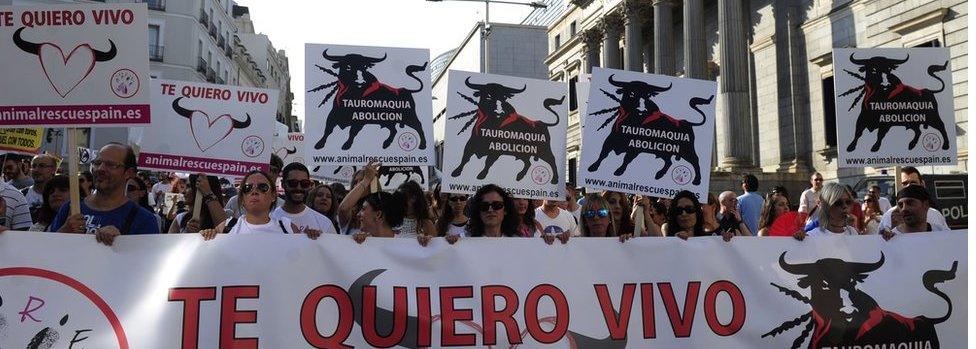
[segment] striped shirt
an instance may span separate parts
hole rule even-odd
[[[25,230],[31,227],[33,223],[28,203],[26,198],[21,192],[11,185],[7,183],[0,183],[0,192],[6,204],[6,215],[7,225],[10,229],[19,230]]]

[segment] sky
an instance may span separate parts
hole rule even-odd
[[[255,31],[268,35],[275,48],[285,50],[289,60],[292,91],[295,95],[292,112],[304,121],[304,44],[310,43],[421,48],[430,49],[431,58],[457,47],[476,23],[484,19],[484,2],[451,1],[431,2],[423,0],[235,0],[239,5],[249,7]],[[505,4],[492,4],[489,13],[491,22],[520,23],[531,11],[531,7]]]

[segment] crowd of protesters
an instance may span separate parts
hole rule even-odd
[[[322,183],[312,179],[309,169],[302,163],[285,164],[273,154],[268,171],[252,170],[235,186],[228,180],[196,173],[183,177],[170,173],[138,172],[134,150],[125,144],[111,143],[102,148],[87,170],[78,175],[80,213],[71,214],[69,178],[58,171],[58,158],[44,154],[26,158],[8,154],[4,159],[2,173],[7,182],[0,182],[0,229],[92,234],[101,243],[111,245],[118,235],[147,234],[201,234],[207,241],[221,234],[299,234],[315,239],[323,234],[345,234],[362,243],[368,238],[411,238],[426,246],[432,237],[445,237],[450,244],[469,237],[512,237],[541,238],[548,244],[584,237],[616,237],[622,242],[634,237],[677,237],[684,240],[704,236],[722,236],[724,240],[752,236],[791,236],[797,240],[834,235],[880,235],[886,240],[900,234],[949,230],[944,217],[933,205],[921,173],[914,167],[901,167],[899,189],[893,203],[881,195],[881,189],[873,185],[861,199],[850,186],[826,182],[820,173],[811,174],[810,185],[795,202],[783,186],[775,186],[765,195],[758,193],[759,180],[749,173],[741,176],[741,195],[729,190],[701,198],[689,191],[681,191],[671,198],[655,198],[609,191],[582,193],[569,183],[564,198],[544,200],[514,198],[498,185],[485,185],[472,195],[442,193],[437,185],[429,192],[413,181],[407,181],[391,192],[378,191],[378,163],[369,163],[354,174],[349,191],[340,183]]]

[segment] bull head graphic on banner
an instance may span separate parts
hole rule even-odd
[[[93,71],[97,62],[110,61],[116,57],[117,51],[115,43],[109,38],[109,49],[105,51],[100,51],[93,48],[91,44],[79,44],[66,53],[59,45],[50,42],[34,43],[26,40],[21,36],[25,28],[21,27],[14,32],[13,39],[14,44],[22,51],[38,57],[42,70],[55,92],[63,99],[82,83]]]
[[[417,89],[398,88],[387,85],[379,81],[375,75],[370,72],[370,68],[386,59],[386,55],[379,57],[369,57],[358,54],[349,54],[338,56],[328,54],[328,50],[323,50],[322,57],[329,61],[333,62],[332,67],[338,71],[318,65],[318,69],[336,78],[335,81],[315,87],[307,92],[317,92],[328,89],[328,93],[317,106],[322,107],[334,95],[333,106],[327,118],[325,129],[321,139],[315,143],[314,149],[323,149],[329,137],[337,127],[341,129],[350,128],[348,139],[343,144],[341,149],[350,150],[357,135],[367,125],[377,125],[388,130],[390,134],[383,143],[383,149],[389,148],[397,134],[397,127],[406,127],[415,131],[419,142],[418,149],[426,149],[426,139],[417,113],[413,94],[423,89],[423,81],[415,75],[427,69],[427,61],[422,65],[409,65],[404,71],[420,85]]]
[[[184,97],[178,97],[172,103],[172,109],[180,116],[189,120],[191,134],[200,150],[205,152],[226,138],[235,129],[245,129],[251,125],[251,117],[247,113],[244,121],[235,120],[228,114],[223,114],[216,117],[211,116],[205,112],[197,110],[190,110],[181,106],[180,102]]]

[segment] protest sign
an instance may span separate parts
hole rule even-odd
[[[566,85],[556,82],[450,70],[449,76],[444,148],[444,192],[472,194],[483,185],[491,183],[503,187],[516,197],[536,199],[556,199],[564,196],[566,137],[568,108]]]
[[[427,166],[381,166],[378,170],[377,175],[380,182],[380,188],[385,191],[394,191],[401,185],[406,182],[411,180],[417,182],[424,191],[429,190],[429,171]]]
[[[901,235],[887,242],[876,236],[811,237],[806,239],[737,237],[727,243],[718,238],[634,238],[622,244],[615,238],[574,238],[565,245],[546,246],[542,239],[468,238],[452,246],[439,237],[423,248],[414,239],[370,238],[358,245],[349,236],[325,235],[314,241],[300,235],[220,235],[212,242],[192,234],[117,237],[112,248],[99,245],[91,235],[8,232],[0,234],[0,319],[7,319],[0,331],[0,347],[21,348],[39,337],[64,349],[75,339],[74,348],[327,348],[426,347],[569,348],[964,348],[967,342],[968,266],[965,231]]]
[[[953,105],[952,72],[949,66],[949,48],[890,48],[846,49],[836,48],[833,53],[838,161],[838,167],[861,167],[955,165],[957,161],[955,110]]]
[[[583,130],[580,175],[583,185],[588,188],[670,198],[682,190],[688,190],[696,194],[701,202],[706,203],[710,177],[712,146],[714,142],[716,82],[600,68],[594,68],[586,111],[586,126]]]
[[[307,153],[311,158],[310,165],[361,165],[375,160],[387,165],[434,165],[431,92],[430,87],[429,50],[419,49],[306,44],[306,105],[305,132],[309,139],[306,143]]]
[[[306,150],[304,146],[304,133],[298,132],[286,133],[281,137],[275,137],[275,143],[272,149],[273,153],[282,159],[283,163],[286,165],[293,162],[296,162],[305,164],[307,158],[305,155]]]
[[[361,166],[345,165],[316,165],[310,169],[312,178],[329,183],[340,183],[350,189],[354,174],[361,168]]]
[[[0,152],[21,154],[25,154],[29,155],[38,154],[41,146],[44,132],[44,128],[0,128]]]
[[[99,151],[95,149],[86,148],[82,147],[77,147],[79,163],[80,165],[89,166],[93,160],[97,158]]]
[[[75,126],[94,127],[146,125],[150,122],[149,70],[146,29],[148,25],[146,4],[107,4],[49,5],[0,7],[0,60],[4,76],[0,83],[0,126]]]
[[[276,90],[165,80],[153,80],[151,86],[153,97],[153,122],[145,133],[139,156],[139,168],[165,171],[198,172],[219,176],[242,176],[251,170],[260,169],[267,171],[269,166],[278,94]]]

